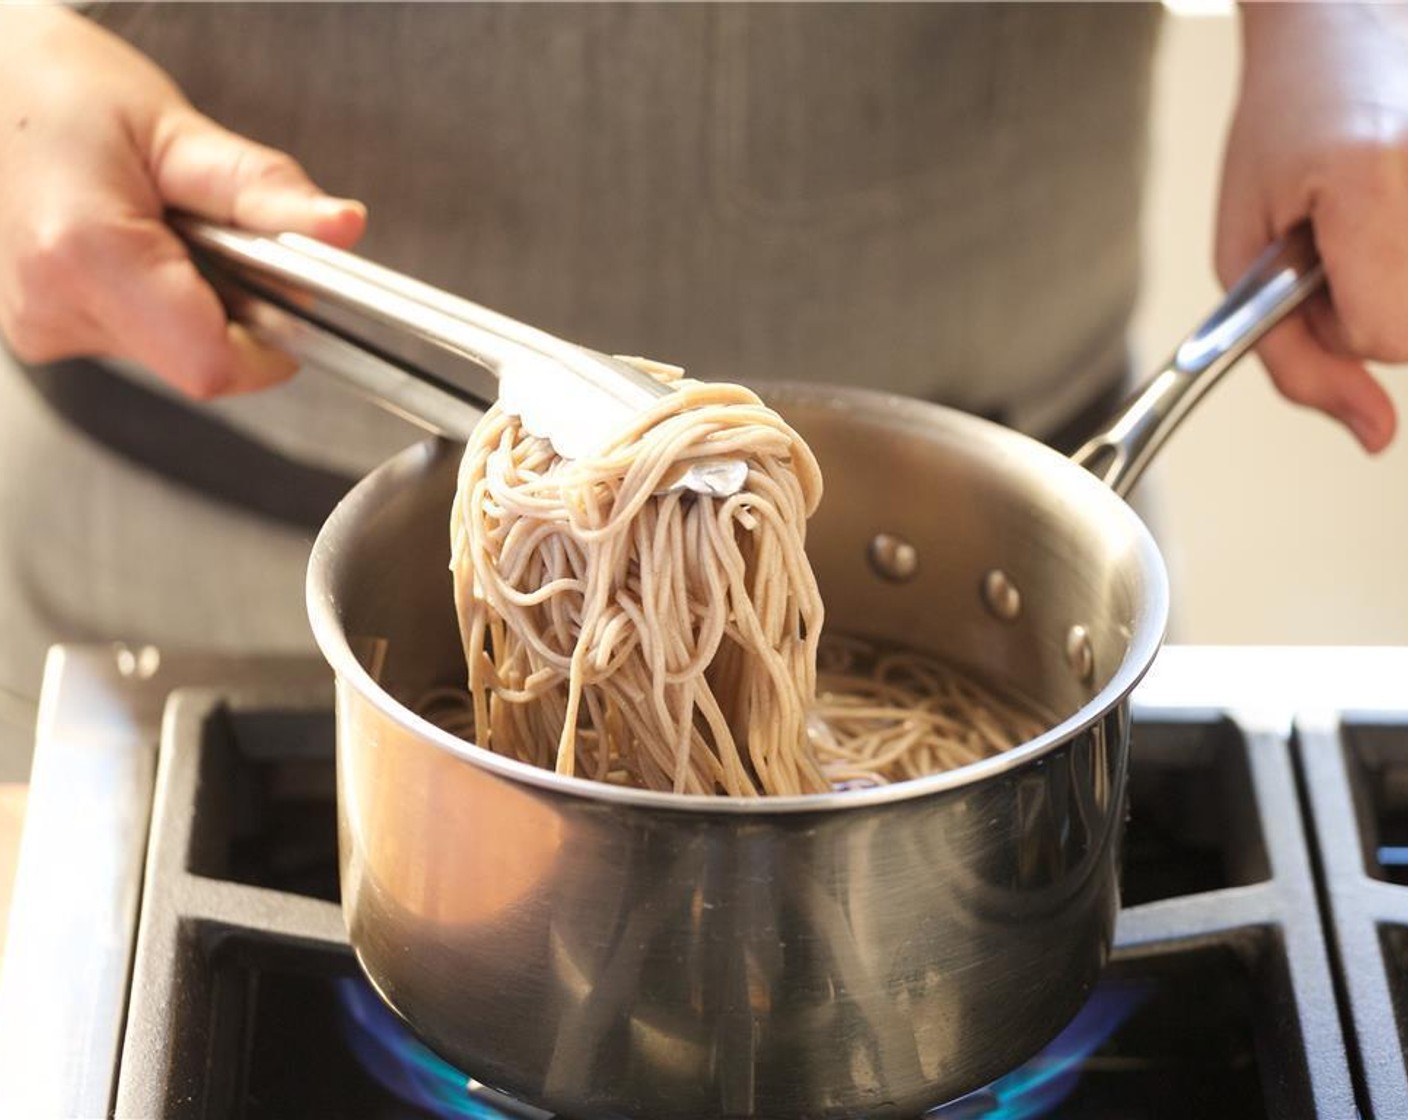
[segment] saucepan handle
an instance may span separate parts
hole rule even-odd
[[[1221,376],[1270,330],[1324,284],[1324,271],[1308,223],[1301,223],[1269,247],[1227,293],[1221,304],[1181,342],[1171,358],[1119,411],[1106,427],[1075,452],[1072,459],[1092,472],[1121,496],[1127,495],[1166,440],[1193,407]]]

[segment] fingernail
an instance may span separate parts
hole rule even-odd
[[[314,200],[313,207],[317,216],[325,218],[339,218],[349,211],[354,211],[365,217],[367,207],[359,201],[352,199],[336,198],[328,196],[320,196]]]
[[[227,326],[227,334],[237,357],[236,363],[238,374],[235,380],[234,391],[242,392],[275,384],[292,376],[299,369],[299,362],[289,354],[255,339],[242,324],[232,323]]]
[[[1377,449],[1381,438],[1380,426],[1377,417],[1366,413],[1352,413],[1346,418],[1346,422],[1360,443],[1367,449],[1372,451]]]

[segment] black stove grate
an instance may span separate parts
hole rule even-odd
[[[333,727],[328,690],[274,687],[249,691],[185,690],[172,694],[165,720],[132,991],[117,1090],[118,1116],[242,1120],[296,1116],[363,1118],[426,1116],[366,1076],[339,1026],[335,984],[356,972],[337,905]],[[1297,800],[1290,745],[1283,735],[1254,730],[1214,712],[1137,713],[1132,751],[1131,808],[1116,956],[1105,983],[1138,986],[1145,994],[1111,1036],[1082,1062],[1075,1088],[1047,1114],[1059,1120],[1217,1117],[1350,1117],[1355,1106]],[[980,1093],[948,1115],[1003,1120],[1026,1114]],[[1386,940],[1387,959],[1408,960],[1407,921],[1398,940]]]
[[[150,1118],[320,1115],[318,1109],[289,1111],[256,1076],[271,1022],[268,1008],[283,989],[266,978],[288,976],[326,980],[355,970],[336,896],[336,821],[315,845],[301,828],[286,825],[314,790],[324,806],[333,803],[333,733],[328,688],[286,690],[275,687],[252,694],[189,690],[173,692],[164,721],[133,977],[117,1087],[117,1116]],[[299,1080],[298,1060],[290,1061],[289,1080]]]
[[[1297,745],[1304,781],[1303,792],[1315,835],[1320,883],[1328,914],[1355,1079],[1368,1115],[1388,1120],[1408,1116],[1408,932],[1408,720],[1370,715],[1326,716],[1301,721]]]

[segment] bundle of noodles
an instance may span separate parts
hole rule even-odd
[[[804,551],[806,521],[822,495],[819,469],[804,442],[779,416],[741,386],[677,381],[678,389],[599,455],[567,461],[496,406],[486,414],[465,451],[451,523],[452,565],[476,742],[488,749],[564,773],[661,790],[741,796],[819,792],[829,788],[808,744],[807,709],[815,693],[822,604]],[[740,458],[749,466],[745,486],[730,498],[658,492],[695,459]]]

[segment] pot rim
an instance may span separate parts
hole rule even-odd
[[[376,468],[340,501],[317,535],[310,557],[306,582],[306,604],[315,640],[337,677],[404,730],[469,763],[511,781],[533,786],[547,792],[640,809],[750,817],[863,809],[942,793],[982,782],[1036,761],[1096,724],[1127,698],[1149,669],[1162,644],[1167,624],[1169,591],[1165,562],[1146,525],[1120,497],[1080,466],[1028,436],[947,407],[866,388],[772,381],[760,387],[769,403],[776,396],[815,403],[834,402],[852,413],[879,416],[924,431],[931,427],[920,418],[941,416],[945,424],[984,440],[1001,439],[1003,458],[1029,461],[1044,474],[1059,476],[1059,485],[1079,501],[1083,516],[1115,519],[1129,535],[1136,562],[1147,580],[1146,594],[1130,622],[1131,640],[1122,660],[1103,687],[1081,707],[1042,734],[1004,752],[947,771],[878,787],[813,794],[746,798],[650,791],[562,775],[494,752],[448,733],[400,702],[377,683],[354,654],[338,616],[336,595],[329,584],[346,526],[378,504],[384,491],[399,491],[424,473],[426,465],[457,446],[433,437],[407,448]]]

